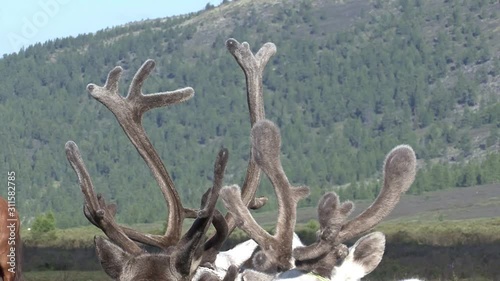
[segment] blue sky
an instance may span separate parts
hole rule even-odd
[[[18,1],[4,1],[0,7],[0,57],[6,53],[17,52],[22,46],[26,47],[38,42],[44,42],[50,39],[73,36],[84,33],[94,32],[105,28],[143,19],[149,19],[184,14],[201,10],[209,3],[216,5],[220,4],[223,0],[142,0],[138,1],[126,0],[22,0]]]

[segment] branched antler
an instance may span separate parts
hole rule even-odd
[[[188,280],[194,273],[206,255],[212,255],[214,251],[218,251],[222,242],[227,237],[227,226],[222,216],[215,208],[222,184],[224,173],[228,160],[228,149],[221,149],[217,157],[214,167],[214,182],[203,198],[202,207],[197,213],[197,217],[191,227],[175,246],[171,246],[164,252],[169,255],[164,255],[165,265],[170,269],[170,274],[178,280]],[[114,207],[108,207],[100,193],[96,196],[90,176],[85,166],[77,145],[70,140],[66,145],[66,153],[69,161],[76,173],[85,199],[85,213],[89,220],[103,231],[114,244],[105,239],[98,237],[95,240],[98,255],[104,268],[111,277],[118,278],[126,259],[147,257],[146,253],[134,242],[130,239],[120,226],[114,221]],[[222,230],[222,234],[215,234],[215,239],[205,243],[205,235],[216,211],[218,215],[219,222],[215,223],[217,232]],[[228,278],[235,275],[233,268]],[[151,263],[153,261],[145,260]]]
[[[384,184],[377,198],[371,206],[355,218],[347,222],[345,222],[353,207],[353,203],[349,201],[339,204],[338,198],[335,193],[328,193],[323,196],[318,207],[318,214],[320,225],[320,234],[318,237],[318,241],[309,246],[294,249],[293,255],[296,260],[297,268],[306,271],[312,271],[324,277],[330,276],[333,268],[338,260],[342,260],[346,255],[346,247],[342,243],[357,236],[361,235],[372,228],[391,212],[400,199],[401,194],[407,191],[414,180],[416,172],[416,159],[415,154],[411,147],[404,145],[400,145],[393,149],[387,156],[384,165]]]
[[[151,143],[142,125],[142,117],[145,112],[153,108],[161,107],[182,102],[192,97],[194,93],[193,89],[189,87],[170,92],[164,92],[146,95],[142,94],[142,84],[153,70],[155,65],[153,60],[147,60],[136,73],[129,88],[128,95],[124,98],[118,92],[118,82],[123,71],[121,67],[115,67],[108,75],[105,85],[101,87],[90,83],[87,88],[91,95],[106,106],[115,116],[128,137],[150,169],[157,182],[168,205],[168,213],[166,233],[162,236],[154,235],[145,235],[132,229],[123,227],[124,232],[133,240],[152,245],[165,249],[177,243],[180,239],[182,222],[185,217],[193,217],[195,211],[183,208],[178,194],[172,180],[158,154]]]
[[[68,141],[65,146],[66,154],[69,161],[72,167],[76,173],[85,199],[85,214],[93,224],[100,228],[106,235],[125,251],[131,254],[138,254],[143,253],[143,250],[131,240],[130,240],[120,227],[114,220],[115,208],[109,208],[104,199],[99,193],[96,197],[92,181],[84,163],[77,145],[73,141]]]
[[[203,244],[204,240],[203,238],[211,223],[218,197],[222,186],[222,182],[226,165],[228,160],[228,153],[227,149],[221,149],[217,157],[214,168],[214,179],[213,186],[210,190],[210,192],[202,204],[202,207],[198,213],[198,216],[190,228],[178,243],[175,248],[174,252],[172,253],[173,259],[172,265],[174,265],[177,271],[184,276],[192,276],[194,272],[202,261],[205,248]]]
[[[275,235],[271,235],[261,228],[253,218],[242,200],[241,195],[237,186],[224,187],[221,192],[221,196],[226,207],[235,217],[238,226],[244,231],[261,246],[262,252],[254,260],[254,264],[259,270],[266,271],[277,271],[289,269],[293,266],[290,263],[292,255],[292,247],[293,233],[296,221],[296,208],[299,200],[309,195],[309,189],[306,187],[293,187],[289,182],[282,168],[280,157],[281,138],[278,128],[271,122],[267,120],[263,120],[256,123],[252,129],[251,135],[252,143],[252,154],[255,161],[266,174],[274,187],[278,203],[278,219]]]
[[[333,269],[336,264],[337,260],[341,260],[347,256],[348,251],[346,246],[337,242],[337,236],[342,226],[349,215],[352,211],[354,206],[352,202],[348,201],[340,204],[338,197],[334,192],[330,192],[323,195],[318,204],[318,216],[320,227],[317,241],[311,245],[294,249],[293,255],[296,259],[296,267],[301,270],[308,272],[313,272],[325,277],[330,275]]]
[[[251,51],[248,43],[244,42],[240,44],[237,40],[231,38],[226,41],[226,47],[236,60],[244,72],[246,80],[247,94],[247,99],[249,110],[251,128],[258,121],[263,120],[265,116],[263,96],[263,87],[262,82],[263,72],[265,67],[272,55],[276,54],[276,46],[272,43],[267,43],[262,46],[258,52],[254,55]],[[256,190],[260,181],[260,170],[256,165],[251,154],[250,157],[244,182],[242,186],[242,200],[246,206],[252,209],[257,209],[261,207],[267,202],[267,198],[263,197],[259,198],[255,198]],[[232,214],[228,213],[226,219],[230,233],[235,229],[235,223]]]

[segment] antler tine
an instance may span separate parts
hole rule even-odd
[[[296,221],[296,209],[299,200],[309,195],[309,189],[306,187],[293,187],[289,182],[282,168],[280,160],[280,150],[281,140],[279,129],[271,122],[267,120],[263,120],[256,123],[252,129],[252,154],[256,162],[269,178],[274,187],[278,203],[278,220],[275,235],[272,236],[259,226],[252,216],[242,201],[241,195],[237,186],[231,186],[222,189],[221,196],[226,207],[236,218],[239,227],[244,231],[261,246],[264,256],[260,255],[258,261],[263,263],[255,265],[263,270],[271,270],[270,266],[283,270],[291,268],[290,260],[292,255],[292,249],[293,233]]]
[[[407,191],[415,179],[416,171],[416,157],[412,148],[407,145],[399,145],[392,150],[387,156],[384,163],[384,184],[378,196],[371,206],[355,218],[343,225],[338,237],[339,242],[348,240],[367,231],[376,225],[393,210],[395,206],[399,201],[402,194]]]
[[[269,60],[276,52],[276,46],[272,43],[265,43],[254,57],[247,42],[239,43],[236,39],[231,38],[226,41],[226,46],[244,72],[247,86],[247,95],[251,124],[252,127],[257,121],[265,119],[265,115],[263,99],[263,89],[262,78],[264,69]]]
[[[231,38],[226,41],[226,47],[236,60],[244,72],[246,80],[247,94],[247,99],[249,110],[251,128],[256,122],[265,118],[262,78],[264,69],[269,60],[276,52],[276,46],[272,43],[265,43],[255,55],[251,52],[248,42],[240,43],[236,40]],[[247,171],[242,188],[242,197],[245,205],[252,209],[257,209],[261,207],[267,202],[267,198],[263,197],[259,198],[255,198],[255,194],[260,180],[260,170],[256,165],[253,159],[250,155]],[[235,227],[234,219],[231,214],[227,214],[226,219],[229,229],[229,234],[233,231]]]
[[[154,68],[155,64],[153,60],[147,60],[136,73],[129,88],[127,97],[123,98],[118,92],[118,81],[123,71],[121,67],[116,67],[109,73],[104,87],[100,87],[94,84],[90,84],[86,87],[91,95],[106,106],[115,116],[118,122],[151,171],[160,188],[169,208],[166,233],[162,236],[152,235],[146,235],[129,228],[123,228],[126,234],[134,240],[159,247],[164,249],[177,243],[181,236],[182,221],[186,217],[191,217],[196,213],[192,210],[183,208],[174,184],[158,154],[151,143],[142,125],[142,115],[150,109],[165,106],[182,102],[194,96],[194,90],[189,87],[170,92],[166,92],[144,95],[142,91],[142,85]]]
[[[351,212],[354,205],[350,201],[340,204],[338,197],[334,192],[329,192],[322,196],[318,204],[318,217],[320,225],[320,231],[318,237],[318,241],[308,246],[298,248],[294,249],[294,257],[298,260],[312,259],[325,254],[331,250],[332,243],[336,241],[337,236],[344,222]]]
[[[214,167],[214,175],[213,186],[207,200],[206,204],[203,204],[205,207],[199,211],[199,217],[208,216],[212,216],[215,209],[215,206],[222,186],[225,169],[227,165],[228,159],[228,151],[226,148],[222,148],[219,152],[216,159]]]
[[[219,210],[215,210],[213,215],[212,224],[214,227],[216,232],[209,240],[205,242],[204,247],[203,259],[201,264],[214,264],[214,263],[219,252],[229,234],[227,222]]]
[[[333,269],[338,259],[342,259],[347,255],[346,246],[337,242],[337,237],[345,221],[352,211],[354,206],[352,202],[348,201],[340,204],[338,196],[333,192],[329,192],[322,196],[318,204],[318,217],[320,225],[320,231],[316,242],[308,246],[301,247],[294,249],[293,254],[296,261],[296,265],[297,269],[310,272],[314,272],[324,277],[330,276]]]
[[[219,252],[221,248],[229,233],[228,228],[227,222],[222,214],[219,210],[215,209],[212,220],[212,224],[214,227],[216,232],[209,240],[205,242],[204,246],[203,257],[201,264],[204,265],[210,266],[214,263]],[[219,172],[221,171],[217,172],[217,166],[216,169],[214,182],[218,182],[217,185],[222,185],[222,178],[217,179],[223,175]],[[206,205],[207,200],[211,193],[211,188],[202,196],[202,206]]]
[[[94,225],[98,227],[99,227],[98,223],[94,220],[92,212],[89,210],[89,206],[85,203],[83,207],[84,207],[83,210],[84,214],[89,221]],[[116,204],[112,203],[110,204],[106,204],[106,208],[108,213],[113,217],[116,215]],[[96,195],[99,197],[103,196],[99,193]]]
[[[68,160],[77,175],[81,189],[84,195],[85,203],[85,214],[90,221],[101,229],[106,235],[109,238],[122,248],[126,252],[136,255],[143,253],[142,249],[130,239],[126,235],[115,221],[113,211],[115,207],[108,207],[105,202],[104,198],[100,195],[96,196],[92,182],[77,145],[72,141],[68,141],[65,146],[65,149]]]
[[[278,203],[278,224],[276,230],[276,236],[281,238],[282,242],[284,237],[279,237],[285,235],[287,240],[290,239],[290,245],[293,238],[293,232],[296,221],[296,209],[298,201],[309,195],[309,187],[294,187],[290,184],[281,164],[280,158],[281,146],[281,136],[278,128],[272,121],[264,120],[255,124],[251,132],[252,146],[252,153],[255,161],[268,177],[273,185],[276,192]]]
[[[174,261],[174,265],[178,272],[185,276],[191,276],[202,261],[204,248],[200,246],[203,241],[204,236],[210,225],[215,211],[216,204],[221,188],[225,169],[228,159],[228,150],[223,147],[218,154],[214,167],[214,182],[209,194],[202,201],[202,207],[198,213],[198,216],[188,231],[184,235],[177,245],[173,254]]]
[[[134,229],[121,225],[119,226],[125,234],[132,240],[156,247],[160,248],[164,247],[160,242],[162,237],[159,235],[154,235],[140,232]],[[83,212],[86,217],[91,223],[97,227],[100,227],[98,223],[95,221],[92,213],[87,205],[88,204],[84,204]],[[115,217],[116,213],[116,204],[112,203],[110,204],[106,204],[106,208],[111,217]],[[99,193],[97,196],[101,196]]]

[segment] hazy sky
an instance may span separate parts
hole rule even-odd
[[[201,10],[209,3],[216,5],[220,4],[223,0],[134,0],[20,0],[18,1],[4,1],[0,7],[0,57],[6,53],[16,52],[23,46],[28,46],[38,42],[44,42],[51,39],[70,36],[97,31],[101,29],[144,19],[149,19],[184,14]]]

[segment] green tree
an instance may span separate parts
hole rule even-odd
[[[42,214],[36,217],[32,225],[31,229],[31,233],[34,235],[41,235],[46,234],[55,230],[56,228],[55,218],[53,213],[51,212],[47,212],[49,213]]]
[[[44,214],[42,214],[36,217],[32,225],[30,232],[30,238],[36,243],[42,243],[50,241],[56,239],[56,223],[54,215],[51,211]]]

